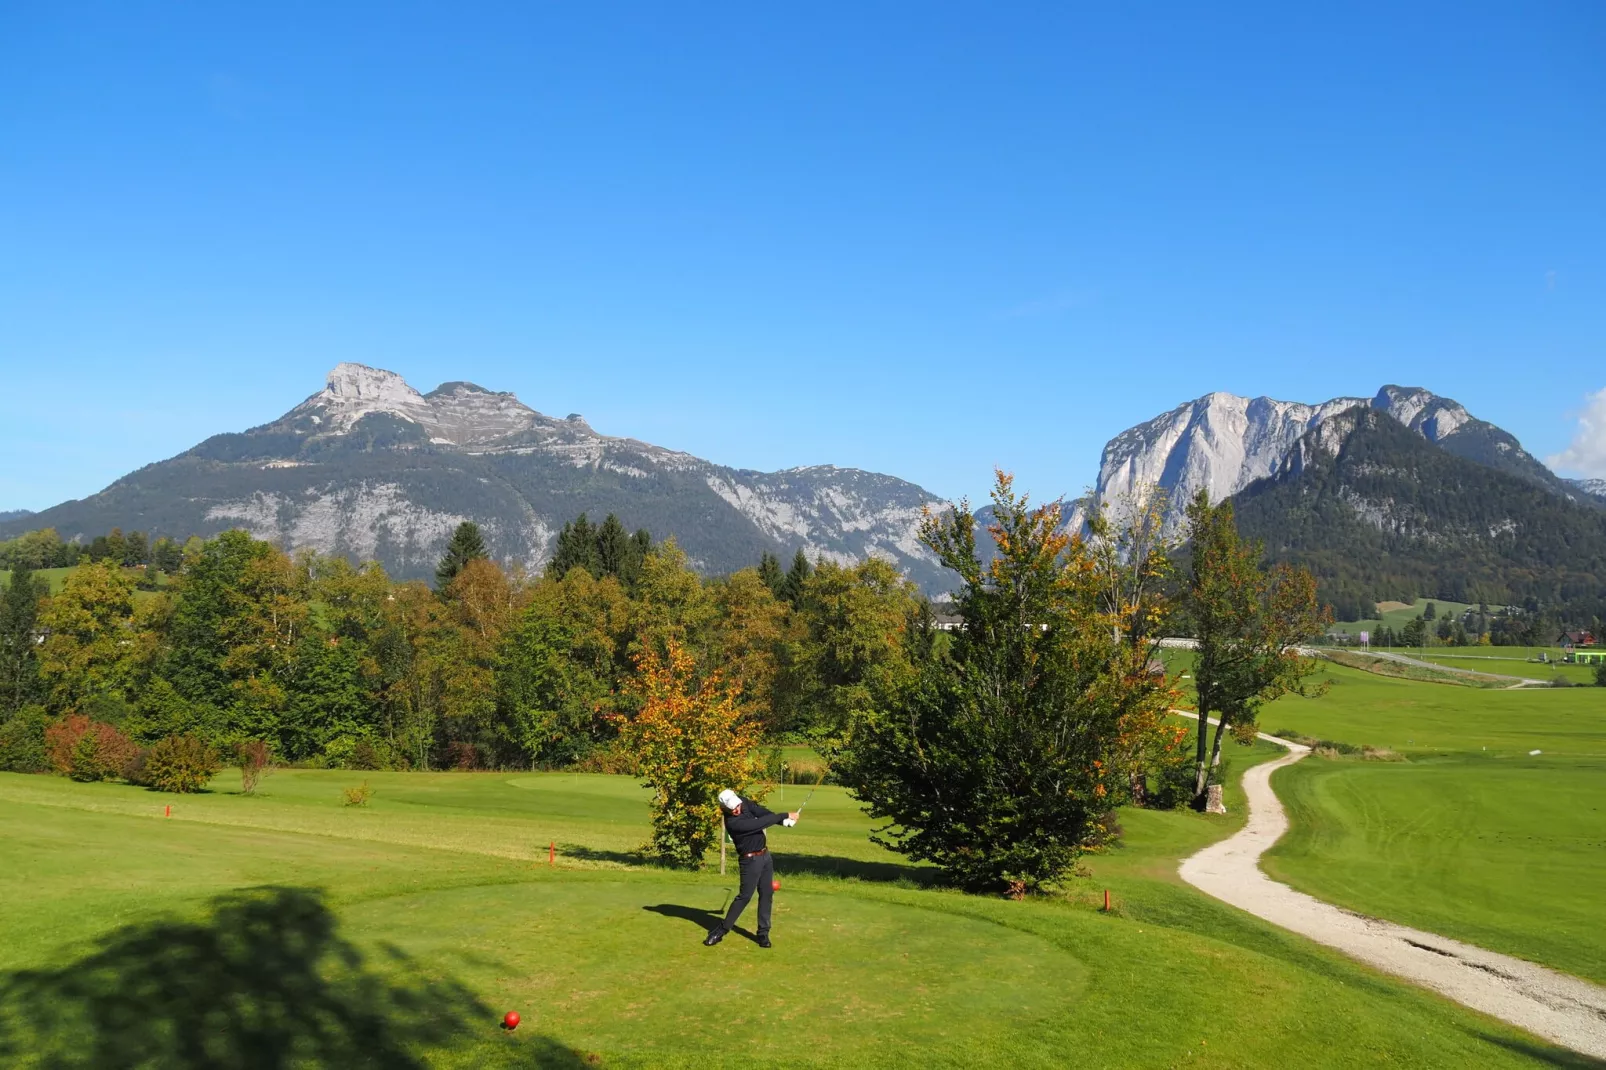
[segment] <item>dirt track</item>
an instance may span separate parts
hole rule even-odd
[[[1339,950],[1374,967],[1422,985],[1466,1005],[1582,1053],[1606,1060],[1606,988],[1526,962],[1432,934],[1346,911],[1269,879],[1258,867],[1259,858],[1288,828],[1287,814],[1268,783],[1274,770],[1307,757],[1307,748],[1264,734],[1260,737],[1289,749],[1289,755],[1251,768],[1242,779],[1249,812],[1247,825],[1238,833],[1187,858],[1179,865],[1181,878],[1210,895],[1282,927]]]

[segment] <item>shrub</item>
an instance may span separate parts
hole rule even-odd
[[[1595,674],[1595,686],[1606,687],[1606,660],[1596,665]]]
[[[46,732],[50,722],[49,716],[41,706],[28,706],[20,710],[0,728],[0,771],[26,773],[48,772],[51,767],[46,747]]]
[[[360,785],[343,789],[345,806],[365,806],[373,793],[373,791],[365,779]]]
[[[345,764],[347,768],[355,770],[376,770],[382,768],[382,759],[372,743],[365,739],[356,741]]]
[[[81,714],[69,714],[48,727],[45,732],[45,747],[51,768],[57,772],[79,781],[101,781],[123,775],[126,767],[140,754],[137,745],[111,725],[93,721]]]
[[[241,770],[242,786],[242,794],[253,794],[262,775],[272,772],[272,753],[267,743],[259,740],[238,743],[236,750],[236,766]]]
[[[192,793],[202,791],[222,767],[218,753],[203,741],[192,735],[168,736],[157,743],[145,754],[140,775],[142,781],[155,790],[176,793]]]

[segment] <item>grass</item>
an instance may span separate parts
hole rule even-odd
[[[68,566],[33,570],[33,577],[47,581],[49,594],[53,595],[59,593],[71,573],[77,570],[78,566]],[[144,578],[144,570],[124,568],[122,572],[134,581]],[[10,570],[0,570],[0,585],[8,585],[10,581]],[[142,590],[135,590],[135,598],[148,598],[156,592]],[[158,582],[158,586],[166,586],[172,581],[164,575]]]
[[[564,774],[401,774],[282,770],[247,798],[226,774],[203,796],[165,797],[126,786],[0,774],[0,1018],[27,1040],[19,1065],[65,1051],[64,1064],[93,1063],[93,1051],[158,1052],[151,1064],[205,1066],[262,1041],[239,1008],[314,1007],[321,1014],[279,1019],[268,1035],[324,1062],[353,1064],[353,1052],[393,1066],[420,1052],[439,1066],[708,1066],[760,1061],[779,1066],[1455,1066],[1588,1065],[1435,996],[1381,976],[1205,897],[1177,881],[1176,860],[1242,824],[1242,806],[1230,786],[1228,815],[1124,811],[1125,846],[1095,856],[1064,896],[1015,904],[930,887],[930,873],[868,842],[869,824],[842,788],[820,787],[800,827],[775,833],[780,891],[773,951],[736,936],[710,951],[699,940],[734,883],[716,872],[676,873],[640,865],[633,851],[647,836],[645,792],[629,778]],[[1260,743],[1232,754],[1235,773],[1278,752]],[[365,777],[374,791],[366,807],[344,807],[342,793]],[[511,1035],[494,1028],[502,1010],[518,1008],[527,1023]],[[211,1055],[185,1062],[175,1045],[199,1037]],[[796,805],[808,787],[779,788],[771,805]],[[1105,887],[1115,896],[1113,915],[1094,909]]]
[[[1386,626],[1398,632],[1411,620],[1423,613],[1430,602],[1436,606],[1435,620],[1429,623],[1430,629],[1436,626],[1437,620],[1445,616],[1458,617],[1469,609],[1477,607],[1473,604],[1423,598],[1408,607],[1384,609],[1380,617],[1367,620],[1347,622],[1334,622],[1333,630],[1353,634],[1363,630],[1375,632]],[[1490,606],[1491,614],[1499,607]]]
[[[839,787],[820,787],[801,826],[777,833],[776,951],[737,937],[710,951],[699,940],[733,883],[714,872],[682,874],[641,866],[632,853],[647,836],[645,793],[631,779],[567,774],[362,774],[374,791],[366,807],[343,807],[342,792],[362,779],[345,772],[281,770],[253,797],[235,794],[226,775],[209,794],[174,798],[128,787],[1,774],[0,965],[13,1028],[44,1028],[52,1044],[162,1044],[185,1027],[185,1001],[230,998],[328,1006],[332,1019],[397,1021],[397,1037],[438,1065],[705,1065],[1018,1065],[1022,1067],[1200,1065],[1558,1065],[1566,1054],[1356,965],[1195,893],[1176,879],[1176,860],[1241,824],[1241,806],[1224,816],[1125,811],[1126,845],[1096,857],[1062,899],[1008,903],[928,887],[929,872],[869,843],[866,820]],[[96,985],[113,985],[120,1005],[140,999],[156,946],[202,980],[161,986],[138,1018],[79,1014]],[[303,947],[335,950],[320,970],[283,957]],[[344,1049],[321,1034],[298,1041],[335,1063]],[[1276,752],[1260,743],[1233,756],[1238,772]],[[494,1028],[503,1009],[520,1009],[526,1025],[510,1035]],[[25,1014],[30,994],[51,996],[48,1023]],[[795,806],[808,788],[780,788],[770,802]],[[296,978],[339,976],[357,969],[355,980],[295,986]],[[1105,886],[1115,895],[1115,915],[1094,909]],[[319,890],[301,892],[238,892],[263,885]],[[362,956],[360,966],[337,967],[342,950]],[[305,940],[261,940],[287,927]],[[229,1043],[227,1028],[206,1043]]]
[[[1309,760],[1276,773],[1273,785],[1290,809],[1292,832],[1265,857],[1266,871],[1302,890],[1354,910],[1434,931],[1606,983],[1606,929],[1600,925],[1601,888],[1606,886],[1606,698],[1598,688],[1487,690],[1389,679],[1334,666],[1330,693],[1316,699],[1284,698],[1261,713],[1263,723],[1324,738],[1397,750],[1411,760],[1403,763]]]

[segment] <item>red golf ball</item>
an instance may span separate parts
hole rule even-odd
[[[772,881],[772,891],[779,891],[781,887],[781,882],[777,879]]]
[[[513,1030],[517,1028],[521,1021],[521,1017],[517,1011],[509,1011],[504,1017],[502,1021],[503,1027],[508,1030]]]

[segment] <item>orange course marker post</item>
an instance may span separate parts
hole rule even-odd
[[[549,844],[549,867],[555,865],[555,840]]]
[[[1104,896],[1103,911],[1107,913],[1110,911],[1110,894],[1108,889],[1105,889],[1103,894]]]
[[[164,817],[171,817],[171,806],[167,804],[164,808]]]

